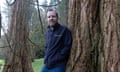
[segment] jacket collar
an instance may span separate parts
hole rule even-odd
[[[48,26],[48,30],[49,29],[52,31],[56,31],[60,25],[61,24],[57,23],[53,26]]]

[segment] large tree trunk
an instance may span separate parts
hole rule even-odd
[[[95,10],[94,12],[92,7],[96,6],[98,4],[94,4],[99,0],[94,1],[96,0],[89,1],[91,0],[70,0],[70,6],[69,21],[68,20],[71,31],[72,29],[73,39],[73,44],[71,52],[70,61],[69,59],[67,70],[65,71],[70,72],[93,72],[93,68],[92,64],[93,65],[92,61],[93,57],[91,53],[92,48],[93,44],[92,42],[96,40],[96,37],[94,37],[98,35],[92,33],[97,32],[96,29],[98,28],[95,28],[98,20],[96,20],[94,19],[98,17],[93,15],[96,15],[96,9],[98,8],[94,8]],[[93,18],[94,20],[95,21],[94,24],[93,23]]]
[[[29,7],[30,5],[29,0],[14,0],[16,1],[13,7],[12,8],[12,12],[13,12],[11,20],[10,29],[10,37],[9,35],[10,41],[10,54],[8,59],[5,64],[3,71],[4,72],[33,72],[32,65],[31,66],[30,51],[29,52],[30,48],[29,50],[28,38],[29,34],[28,29],[29,11]]]
[[[73,37],[73,45],[71,51],[71,55],[68,64],[66,72],[120,72],[120,16],[120,7],[119,9],[120,1],[118,0],[70,0],[70,5],[69,22],[69,26],[72,31]]]
[[[103,40],[102,44],[103,42],[102,46],[103,44],[103,53],[101,55],[101,72],[120,72],[120,5],[119,7],[120,3],[120,0],[102,0],[101,3],[101,10],[100,8],[101,12],[101,24],[102,30]]]

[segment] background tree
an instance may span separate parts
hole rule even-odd
[[[31,64],[30,52],[28,40],[29,33],[28,28],[28,22],[30,18],[30,12],[29,14],[30,4],[30,0],[15,0],[14,4],[12,8],[12,15],[10,27],[10,32],[9,39],[10,37],[9,45],[10,49],[11,53],[10,51],[10,56],[6,62],[5,66],[4,67],[3,72],[33,72],[33,70]]]

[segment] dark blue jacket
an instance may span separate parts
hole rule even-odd
[[[44,61],[45,65],[49,68],[52,68],[59,65],[66,64],[68,60],[70,52],[70,51],[72,44],[72,37],[71,32],[68,30],[69,29],[57,23],[53,28],[53,29],[49,27],[48,28],[46,34],[46,41],[45,54]]]

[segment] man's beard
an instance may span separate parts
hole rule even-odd
[[[55,24],[55,22],[51,22],[50,21],[49,26],[54,26]]]

